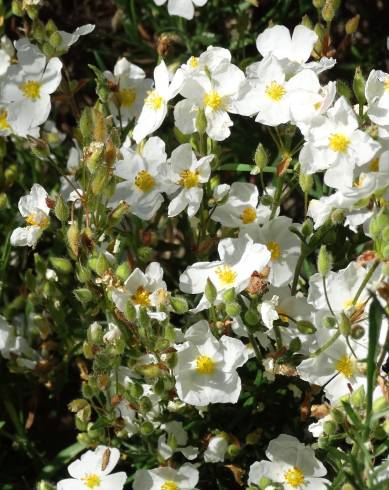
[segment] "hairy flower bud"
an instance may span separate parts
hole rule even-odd
[[[357,100],[360,105],[362,105],[366,102],[365,95],[365,89],[366,81],[362,73],[360,66],[356,66],[353,82],[353,90]]]
[[[77,222],[74,221],[69,227],[67,231],[67,239],[69,247],[72,252],[76,257],[78,256],[79,248],[79,239],[80,235],[78,226]]]
[[[214,285],[210,279],[208,277],[204,293],[207,300],[212,304],[213,304],[216,299],[217,295],[217,291]]]
[[[327,250],[326,246],[322,245],[320,248],[317,261],[317,267],[319,274],[323,276],[323,277],[327,276],[330,271],[331,271],[332,265],[332,258],[331,254]]]
[[[72,263],[68,259],[61,257],[50,257],[50,261],[52,265],[56,271],[61,273],[68,274],[72,272],[73,268]]]
[[[136,309],[133,303],[129,300],[126,304],[124,311],[124,315],[126,319],[130,322],[134,322],[136,319],[136,314],[137,316]]]
[[[305,174],[301,172],[299,174],[299,184],[302,190],[305,194],[309,192],[312,188],[313,184],[313,176],[311,175]]]
[[[316,329],[312,322],[305,320],[301,320],[297,322],[296,326],[299,332],[303,334],[312,334],[316,332]]]
[[[339,330],[342,335],[346,337],[350,335],[351,331],[351,324],[350,320],[345,313],[342,312],[340,315],[339,324]]]
[[[199,135],[204,135],[206,131],[207,123],[206,117],[205,116],[204,109],[199,108],[197,112],[196,117],[195,126],[197,131]]]
[[[257,147],[254,156],[255,167],[249,172],[253,175],[255,175],[263,171],[266,166],[267,166],[269,158],[267,153],[262,143],[259,143]]]
[[[93,297],[93,295],[91,291],[87,288],[78,288],[73,291],[73,293],[77,299],[79,301],[82,303],[88,303],[92,301]]]
[[[55,215],[59,221],[64,222],[68,222],[69,212],[68,206],[63,198],[64,197],[60,194],[57,198],[54,210]]]
[[[240,305],[236,302],[232,302],[225,305],[227,306],[225,307],[227,315],[231,317],[235,317],[239,315],[241,311],[241,309]]]
[[[348,35],[354,34],[358,29],[360,20],[360,15],[358,14],[351,18],[347,21],[345,26],[345,30]]]
[[[183,296],[176,296],[170,298],[170,301],[175,313],[180,314],[185,314],[188,310],[188,304],[186,300]]]

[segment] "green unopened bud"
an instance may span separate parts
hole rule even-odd
[[[339,79],[336,82],[336,86],[337,92],[339,95],[344,97],[348,100],[351,100],[353,95],[351,90],[348,84],[345,82]]]
[[[50,36],[53,32],[58,31],[58,29],[55,23],[52,19],[49,19],[45,27],[47,35]]]
[[[342,335],[346,337],[348,337],[350,335],[351,331],[351,323],[349,318],[342,312],[339,319],[339,330]]]
[[[170,301],[174,311],[178,314],[185,314],[188,310],[189,309],[188,304],[186,300],[183,296],[174,296],[176,297],[171,297]]]
[[[196,123],[195,121],[196,131],[197,131],[199,135],[204,135],[206,131],[207,123],[207,121],[205,115],[204,109],[200,109],[197,111],[196,118]]]
[[[303,235],[303,236],[307,238],[308,237],[312,234],[313,230],[313,224],[311,219],[307,218],[303,223],[301,227],[301,232]]]
[[[55,489],[54,485],[53,485],[48,482],[44,480],[42,480],[37,483],[37,485],[36,490],[55,490]]]
[[[234,444],[230,444],[227,449],[227,454],[232,458],[236,457],[239,453],[240,452],[240,448],[238,445]]]
[[[272,196],[268,195],[263,195],[260,200],[261,204],[263,204],[265,206],[271,206],[273,202],[273,200]]]
[[[265,476],[264,476],[260,478],[259,482],[259,486],[260,490],[264,490],[273,483],[271,479]]]
[[[177,365],[178,357],[176,352],[174,352],[169,354],[168,355],[166,361],[167,364],[170,369],[172,369]]]
[[[115,273],[118,278],[124,282],[127,279],[131,272],[131,269],[127,261],[121,263],[116,269]]]
[[[145,263],[146,263],[150,262],[153,258],[154,254],[154,250],[150,247],[146,246],[142,246],[137,249],[137,255],[139,260]]]
[[[344,483],[346,484],[343,484],[340,490],[355,490],[355,488],[352,484],[348,483]]]
[[[217,295],[217,291],[214,285],[210,279],[208,277],[204,292],[206,298],[212,305],[216,299]]]
[[[113,220],[117,221],[121,220],[122,217],[129,212],[130,206],[129,208],[129,204],[123,201],[115,208],[114,208],[110,215]]]
[[[135,399],[139,399],[143,394],[143,389],[142,385],[135,383],[134,383],[129,386],[129,390],[130,396],[134,398]]]
[[[326,0],[326,1],[322,9],[322,15],[323,19],[327,22],[331,22],[335,16],[337,8],[336,6],[336,2],[333,0]]]
[[[227,315],[231,317],[235,317],[239,315],[241,311],[241,309],[240,305],[236,302],[232,302],[227,304],[226,304],[225,308]]]
[[[361,70],[360,66],[356,66],[353,82],[353,90],[359,104],[364,104],[366,100],[365,97],[365,86],[366,82]]]
[[[302,190],[305,194],[311,191],[313,184],[313,176],[311,175],[305,174],[301,172],[299,174],[299,184]]]
[[[227,304],[232,302],[235,301],[236,293],[235,295],[235,290],[234,288],[230,288],[223,293],[223,302]]]
[[[33,155],[40,159],[45,159],[49,156],[50,152],[49,146],[48,146],[47,142],[42,139],[35,139],[30,141],[30,148],[32,152]]]
[[[129,300],[126,304],[124,311],[124,315],[126,319],[130,322],[134,322],[135,321],[137,316],[137,312],[135,307],[133,303]]]
[[[246,444],[251,445],[257,445],[261,439],[262,437],[263,431],[262,429],[258,429],[254,431],[247,434],[245,440]]]
[[[344,222],[345,218],[345,213],[343,209],[336,209],[332,211],[331,215],[331,219],[332,223],[336,225],[341,224]]]
[[[0,192],[0,211],[7,208],[9,203],[8,199],[7,194],[2,192],[1,194]]]
[[[54,48],[58,48],[61,44],[62,42],[62,38],[58,31],[56,31],[52,33],[49,38],[49,42]]]
[[[319,9],[323,7],[325,3],[326,0],[312,0],[312,3],[315,8]]]
[[[292,339],[289,345],[289,350],[292,352],[296,352],[300,351],[301,347],[301,340],[297,337],[296,337]]]
[[[104,156],[105,149],[105,145],[101,142],[97,141],[93,141],[84,151],[84,161],[88,168],[90,172],[94,172],[97,167],[102,164]]]
[[[312,322],[305,320],[301,320],[297,322],[296,326],[299,332],[303,334],[312,334],[316,332],[316,329]]]
[[[366,399],[364,386],[362,386],[355,390],[354,390],[350,396],[350,400],[352,404],[355,408],[361,408],[364,406],[365,400]]]
[[[300,24],[308,28],[309,29],[313,30],[313,26],[314,27],[312,22],[308,15],[305,14],[302,18]]]
[[[63,198],[64,197],[60,194],[57,199],[56,202],[54,210],[55,215],[59,221],[63,222],[67,222],[69,217],[69,210],[68,206]]]
[[[11,165],[5,169],[4,174],[4,179],[6,184],[8,185],[12,185],[15,181],[17,177],[18,173],[18,170],[16,165],[13,164]]]
[[[337,429],[337,425],[334,421],[330,420],[327,421],[323,423],[323,432],[328,435],[332,435],[336,433]]]
[[[146,308],[145,307],[141,307],[139,310],[139,325],[144,329],[148,329],[151,323],[151,321]]]
[[[42,51],[44,55],[48,58],[50,58],[54,56],[55,54],[55,48],[48,42],[44,42],[42,46]]]
[[[87,288],[78,288],[73,291],[74,294],[78,301],[79,301],[84,304],[91,302],[93,298],[93,295],[91,291]]]
[[[358,14],[353,17],[349,19],[346,23],[345,28],[345,30],[348,35],[352,35],[353,34],[358,30],[360,19],[360,15]]]
[[[152,434],[154,430],[153,424],[151,422],[147,421],[145,423],[144,421],[140,427],[140,433],[145,436],[148,436]]]
[[[327,276],[330,271],[331,271],[332,265],[332,258],[331,254],[327,250],[326,246],[322,245],[320,248],[317,261],[317,267],[319,274],[323,276],[323,277]]]
[[[77,222],[74,221],[69,227],[67,231],[67,239],[69,247],[72,252],[76,257],[78,256],[79,248],[79,239],[80,235],[78,226]]]
[[[52,265],[56,271],[61,273],[68,274],[72,272],[73,268],[71,261],[65,258],[59,257],[50,257],[50,261]]]
[[[356,325],[352,327],[350,336],[355,340],[358,340],[362,338],[363,337],[365,333],[365,329],[363,326],[359,325]]]
[[[89,107],[85,107],[81,114],[79,122],[79,128],[85,144],[89,143],[91,139],[93,124],[93,120],[92,109]]]
[[[256,149],[254,156],[254,160],[255,166],[250,172],[253,176],[263,171],[266,166],[267,166],[269,159],[268,155],[262,143],[259,143]]]
[[[328,315],[322,318],[322,325],[324,328],[331,329],[336,327],[337,325],[337,321],[335,317]]]
[[[87,283],[91,278],[91,273],[90,269],[80,264],[77,264],[76,268],[77,268],[76,272],[77,276],[77,279],[82,283]]]
[[[109,169],[105,166],[100,166],[94,173],[91,182],[91,189],[92,193],[96,196],[99,195],[108,184],[110,179],[110,173]]]
[[[151,401],[150,398],[146,397],[147,396],[142,396],[139,401],[139,411],[144,414],[149,413],[153,406]]]
[[[259,313],[256,309],[250,308],[245,312],[244,316],[244,320],[245,324],[251,327],[254,327],[258,325],[260,321]]]
[[[87,336],[88,340],[92,343],[99,344],[103,342],[103,329],[101,325],[97,322],[93,322],[89,327],[87,332]]]
[[[96,273],[101,277],[106,273],[109,268],[109,263],[107,259],[103,253],[101,253],[97,258],[95,269]]]
[[[343,424],[343,423],[345,419],[345,414],[341,409],[337,408],[333,408],[331,411],[331,416],[337,424]]]
[[[82,422],[85,423],[90,421],[91,415],[91,407],[88,403],[87,405],[76,413],[76,417]]]
[[[81,410],[87,406],[88,406],[88,402],[86,400],[82,399],[74,399],[76,400],[72,400],[67,406],[69,411],[73,413],[76,413]]]

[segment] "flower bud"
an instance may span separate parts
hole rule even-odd
[[[236,444],[230,444],[227,449],[227,454],[232,458],[236,457],[238,455],[240,451],[240,447]]]
[[[89,327],[87,332],[87,336],[88,340],[92,343],[98,344],[102,343],[103,339],[103,329],[101,325],[97,322],[93,322]]]
[[[77,275],[77,279],[82,283],[87,283],[91,278],[91,273],[90,269],[80,264],[77,264],[76,269],[77,269],[76,273]]]
[[[8,199],[7,194],[2,192],[1,194],[0,192],[0,211],[8,207],[9,203]]]
[[[150,247],[146,246],[142,246],[137,249],[137,256],[139,260],[145,263],[147,263],[151,261],[154,255],[154,250]]]
[[[358,14],[353,17],[349,19],[346,23],[345,28],[345,30],[348,35],[352,35],[353,34],[358,30],[360,19],[360,15]]]
[[[73,293],[77,299],[79,301],[84,304],[87,303],[91,302],[93,298],[93,295],[91,291],[87,288],[78,288],[73,291]]]
[[[178,359],[176,352],[174,352],[167,355],[166,362],[169,368],[172,369],[177,365]]]
[[[134,383],[129,386],[129,392],[132,398],[133,397],[135,399],[139,399],[143,394],[143,389],[142,385],[135,383]]]
[[[24,15],[22,4],[23,3],[19,0],[13,0],[12,3],[11,10],[12,8],[12,14],[16,16],[21,17]]]
[[[305,14],[302,18],[300,24],[306,27],[311,30],[313,30],[314,27],[312,22],[308,15]]]
[[[265,476],[264,476],[260,478],[259,482],[259,486],[260,490],[266,490],[267,487],[272,485],[272,483],[273,483],[271,479]]]
[[[62,38],[58,31],[56,31],[52,33],[49,38],[49,42],[52,47],[57,48],[61,45],[62,41]]]
[[[315,8],[319,9],[323,7],[325,3],[326,0],[312,0],[312,3]]]
[[[108,184],[110,179],[110,173],[109,169],[105,166],[101,166],[97,168],[92,177],[91,184],[91,189],[92,193],[94,196],[98,196]]]
[[[364,406],[365,400],[366,399],[364,386],[360,386],[359,388],[352,392],[350,396],[350,400],[352,404],[355,408],[361,408]]]
[[[81,399],[73,399],[67,406],[69,411],[73,413],[76,413],[86,407],[88,404],[87,400]]]
[[[79,248],[79,236],[80,236],[77,222],[74,221],[69,227],[67,231],[67,239],[69,247],[72,252],[76,257],[78,256]]]
[[[254,431],[247,434],[245,440],[246,444],[251,445],[257,445],[261,439],[262,437],[263,431],[262,429],[258,429]]]
[[[252,308],[250,308],[245,312],[244,316],[244,320],[247,325],[251,327],[254,327],[258,325],[260,321],[260,319],[258,311]]]
[[[103,143],[99,141],[94,141],[86,148],[84,148],[84,162],[87,166],[90,172],[94,172],[97,167],[102,164],[104,156],[105,147]]]
[[[119,203],[117,207],[112,210],[110,217],[111,215],[112,220],[117,221],[121,220],[122,217],[126,214],[127,214],[130,208],[128,204],[124,201],[123,201]]]
[[[328,315],[322,318],[322,325],[324,328],[331,329],[336,327],[337,325],[337,321],[335,317]]]
[[[44,55],[48,58],[50,58],[54,56],[55,54],[55,48],[48,42],[44,42],[42,46],[42,51]]]
[[[68,206],[65,202],[62,195],[60,194],[57,199],[56,202],[54,210],[55,215],[59,221],[64,222],[68,222],[69,212]]]
[[[148,436],[152,434],[154,430],[153,424],[151,422],[147,421],[144,421],[140,427],[140,433],[145,436]]]
[[[54,485],[53,485],[48,482],[44,480],[42,480],[37,483],[37,485],[36,490],[55,490],[55,489]]]
[[[50,261],[52,265],[56,271],[62,273],[67,274],[71,273],[73,269],[72,264],[68,259],[60,257],[50,257]]]
[[[359,104],[363,105],[366,101],[365,96],[365,86],[366,82],[361,70],[360,66],[356,66],[353,82],[353,90]]]
[[[344,312],[343,311],[340,315],[339,322],[339,330],[342,335],[346,337],[348,337],[350,335],[351,331],[351,324],[350,320]]]
[[[137,316],[137,312],[135,307],[131,300],[129,300],[126,304],[124,311],[124,315],[126,319],[130,322],[134,322],[135,321]]]
[[[80,117],[79,124],[80,131],[84,141],[84,144],[88,144],[90,141],[92,136],[93,120],[92,111],[90,107],[85,107],[82,112]]]
[[[131,272],[131,269],[127,261],[124,261],[117,267],[115,273],[118,278],[124,282],[127,279]]]
[[[312,233],[313,232],[313,228],[312,219],[311,221],[308,217],[302,224],[301,228],[301,232],[305,238],[309,237]]]
[[[322,9],[322,15],[323,19],[327,22],[331,22],[335,16],[337,8],[338,8],[339,4],[338,0],[326,0],[324,5]]]
[[[313,184],[313,176],[311,175],[305,174],[301,172],[299,174],[299,184],[302,190],[305,194],[309,192],[312,188]]]
[[[365,332],[365,330],[363,326],[359,325],[356,325],[352,327],[350,336],[355,340],[358,340],[362,338],[364,336]]]
[[[273,202],[273,197],[269,195],[263,195],[260,200],[261,204],[263,204],[265,206],[271,206]]]
[[[299,332],[303,334],[312,334],[316,332],[316,329],[312,322],[305,320],[301,320],[297,322],[296,326]]]
[[[330,420],[328,420],[324,422],[323,427],[323,432],[328,435],[332,435],[336,433],[337,429],[337,425],[334,421]]]
[[[269,160],[268,155],[262,143],[259,143],[256,149],[254,156],[255,167],[250,171],[250,174],[255,175],[263,171],[264,169],[267,165]]]
[[[343,484],[340,490],[355,490],[355,488],[352,484],[348,483],[344,483],[346,484]]]
[[[153,406],[151,401],[150,398],[146,397],[147,396],[142,396],[139,401],[139,410],[140,412],[145,414],[149,412],[152,408]]]
[[[204,135],[206,131],[207,125],[207,121],[205,115],[204,109],[198,109],[196,116],[195,126],[197,131],[199,135]]]
[[[323,244],[320,248],[318,256],[317,264],[317,268],[320,275],[324,277],[328,275],[328,274],[331,270],[332,266],[332,258],[331,254],[327,250],[326,246]]]
[[[348,84],[342,80],[339,80],[339,78],[336,82],[336,86],[337,92],[340,96],[344,96],[346,99],[350,101],[352,98],[352,92]]]
[[[227,315],[231,317],[235,317],[239,315],[241,311],[241,309],[240,305],[236,302],[232,302],[227,304],[226,304],[225,308]]]
[[[289,345],[289,350],[292,352],[296,352],[300,351],[301,347],[301,340],[297,337],[296,337],[292,339]]]
[[[95,266],[95,270],[97,274],[101,277],[108,271],[109,267],[109,263],[107,259],[104,254],[105,253],[100,253],[97,258],[97,260]]]
[[[176,297],[171,297],[170,300],[172,306],[175,313],[180,314],[185,314],[188,310],[188,304],[186,300],[183,296],[174,296]]]
[[[214,285],[210,279],[208,277],[204,292],[206,298],[212,305],[216,299],[217,295],[217,291]]]
[[[235,301],[236,293],[235,295],[235,290],[234,288],[230,288],[223,293],[223,302],[227,304],[232,302]]]
[[[343,209],[336,209],[332,211],[331,215],[331,219],[332,223],[336,225],[341,224],[344,222],[345,217],[345,213]]]

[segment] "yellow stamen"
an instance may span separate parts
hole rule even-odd
[[[266,88],[265,92],[266,96],[275,102],[279,102],[282,99],[286,92],[285,88],[281,85],[276,82],[277,81],[272,81]]]
[[[277,306],[276,310],[279,316],[279,319],[285,323],[288,323],[289,321],[289,319],[287,315],[286,316],[286,311],[282,308],[278,308]]]
[[[118,94],[120,102],[120,105],[126,108],[128,108],[132,106],[136,99],[136,92],[133,88],[130,88],[126,89],[120,90]]]
[[[150,305],[150,297],[151,293],[145,289],[144,288],[143,286],[140,286],[132,297],[132,301],[136,304],[146,307]]]
[[[353,361],[350,356],[344,355],[336,362],[335,368],[338,372],[342,374],[347,378],[351,378],[354,372],[354,365]]]
[[[38,226],[41,228],[45,228],[48,226],[49,222],[49,218],[42,213],[43,214],[40,214],[32,213],[25,218],[26,223],[31,226]]]
[[[215,363],[210,357],[201,355],[196,358],[196,371],[201,374],[211,374],[214,372],[215,368]]]
[[[198,186],[199,182],[199,176],[197,172],[194,172],[190,170],[185,170],[179,174],[181,178],[178,184],[188,189]]]
[[[344,153],[346,152],[348,148],[350,143],[350,139],[348,137],[341,133],[335,133],[330,135],[329,140],[329,148],[333,151]]]
[[[142,170],[136,175],[135,180],[135,186],[141,191],[145,193],[149,192],[154,188],[155,184],[155,180],[153,176],[148,172],[146,170]]]
[[[235,282],[237,275],[237,274],[231,267],[227,265],[225,265],[218,267],[215,271],[221,283],[225,285],[231,285]]]
[[[101,485],[101,480],[99,476],[95,474],[87,474],[86,476],[82,478],[83,481],[85,486],[90,489],[93,489]]]
[[[6,130],[10,128],[7,118],[8,114],[6,110],[2,109],[0,109],[0,130]]]
[[[198,67],[199,65],[199,58],[197,57],[191,56],[188,61],[188,65],[192,68],[194,69]]]
[[[210,92],[205,94],[204,99],[204,105],[211,108],[213,110],[217,110],[222,108],[223,104],[222,96],[217,92],[216,91],[212,91]]]
[[[369,164],[369,171],[374,172],[378,172],[379,170],[379,158],[374,158]]]
[[[243,211],[241,216],[240,217],[244,224],[249,224],[254,222],[256,218],[256,210],[252,207],[246,207]]]
[[[163,105],[164,100],[162,96],[155,90],[148,92],[148,95],[145,100],[145,105],[156,111],[161,109]]]
[[[288,469],[285,473],[284,476],[285,481],[291,486],[295,488],[301,487],[304,483],[305,480],[303,472],[298,468],[296,467]]]
[[[320,102],[316,102],[314,105],[314,109],[317,110],[319,110],[321,107],[322,103]]]
[[[354,306],[353,301],[353,300],[354,299],[350,298],[343,302],[343,306],[342,304],[344,310],[349,310],[347,309],[354,308],[358,310],[363,309],[364,309],[364,304],[359,302],[357,302]]]
[[[34,101],[35,101],[40,98],[40,93],[41,85],[39,82],[32,80],[23,83],[19,86],[24,96]]]
[[[281,250],[280,246],[277,242],[273,241],[269,241],[266,246],[271,253],[271,260],[274,261],[278,260],[281,255]]]

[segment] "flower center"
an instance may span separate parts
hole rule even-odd
[[[256,218],[256,210],[252,207],[246,207],[243,211],[240,217],[244,224],[249,224],[254,222]]]
[[[330,135],[329,140],[329,148],[333,151],[344,153],[346,152],[348,148],[350,143],[350,139],[348,137],[341,133],[335,133]]]
[[[149,192],[154,188],[155,184],[155,180],[153,176],[148,172],[146,170],[142,170],[136,175],[135,180],[135,186],[141,191],[145,193]]]
[[[81,479],[83,480],[85,486],[90,489],[93,489],[99,486],[100,486],[101,480],[99,476],[95,474],[87,474],[86,476]]]
[[[281,85],[276,82],[277,81],[272,81],[266,88],[265,92],[266,96],[275,102],[279,102],[284,96],[286,92],[285,88]]]
[[[345,310],[345,311],[350,309],[353,308],[357,310],[364,309],[364,304],[359,302],[358,301],[355,305],[353,302],[353,300],[354,299],[350,298],[345,301],[344,302],[342,306],[343,306],[343,310]]]
[[[136,304],[143,306],[149,306],[150,304],[150,297],[151,293],[148,291],[142,286],[140,286],[132,297],[132,301]]]
[[[284,322],[285,323],[289,323],[289,319],[287,315],[287,312],[282,308],[277,307],[276,310],[278,314],[280,320]]]
[[[40,93],[41,85],[39,82],[32,80],[24,82],[20,85],[20,89],[24,95],[26,97],[34,101],[35,101],[40,98]]]
[[[152,109],[156,111],[160,110],[162,108],[164,101],[163,97],[155,90],[149,92],[148,95],[145,100],[145,104]]]
[[[223,102],[221,95],[217,92],[216,91],[212,91],[210,92],[205,94],[204,99],[204,105],[211,108],[213,110],[217,110],[222,108]]]
[[[269,241],[266,246],[271,253],[271,260],[274,261],[278,260],[281,255],[281,250],[280,246],[277,242],[273,241]]]
[[[127,108],[132,106],[136,99],[136,91],[131,88],[127,88],[129,89],[124,89],[119,91],[119,95],[120,105]]]
[[[222,265],[224,266],[221,266],[216,269],[216,273],[220,281],[223,285],[230,285],[234,283],[236,279],[237,275],[237,274],[231,267],[227,265]]]
[[[354,365],[353,361],[350,356],[344,355],[336,362],[335,368],[336,370],[347,378],[351,378],[354,372]]]
[[[374,172],[378,172],[379,170],[379,158],[374,158],[370,163],[368,169],[369,167],[369,171]]]
[[[199,58],[197,57],[191,56],[188,61],[188,65],[192,68],[194,69],[198,67],[199,65]]]
[[[179,174],[181,178],[180,177],[179,185],[188,189],[192,188],[197,186],[199,182],[199,177],[197,172],[194,172],[190,170],[185,170]]]
[[[285,481],[291,486],[295,488],[299,487],[303,485],[305,480],[303,472],[299,469],[299,468],[296,467],[288,469],[285,473],[284,476]]]
[[[211,374],[214,372],[215,368],[215,363],[210,357],[201,355],[196,358],[196,371],[201,374]]]
[[[43,213],[32,213],[26,217],[25,220],[28,225],[33,226],[37,226],[41,228],[45,228],[48,226],[49,222],[49,218]]]
[[[10,127],[8,122],[7,119],[8,114],[6,110],[2,109],[0,111],[0,130],[5,130],[10,128],[8,127]]]
[[[177,484],[173,481],[172,480],[168,480],[161,486],[161,490],[179,490],[179,488]]]

